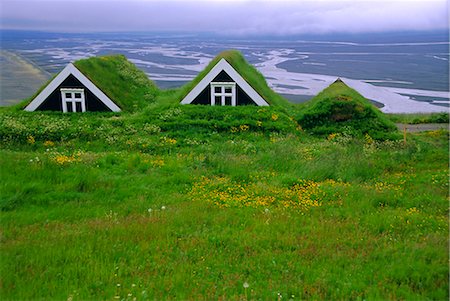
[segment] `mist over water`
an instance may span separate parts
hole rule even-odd
[[[162,88],[177,87],[193,79],[209,62],[215,55],[226,49],[238,49],[266,78],[271,87],[294,102],[303,101],[317,94],[339,77],[367,98],[371,99],[383,104],[382,111],[387,112],[431,112],[448,111],[449,103],[449,76],[448,72],[449,56],[449,42],[445,32],[392,34],[311,36],[284,38],[275,38],[241,39],[193,34],[120,33],[116,34],[64,34],[2,31],[2,49],[16,54],[45,73],[52,74],[60,71],[68,62],[91,56],[121,53],[145,72]],[[24,91],[2,84],[1,105],[8,105],[23,98]],[[2,72],[2,78],[12,81],[27,81],[26,74],[16,73],[10,67],[7,72]],[[40,85],[30,87],[29,95],[33,94]]]

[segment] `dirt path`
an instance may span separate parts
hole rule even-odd
[[[442,129],[449,129],[449,124],[441,123],[442,124],[431,123],[429,124],[396,124],[399,130],[403,131],[406,126],[406,132],[417,132],[430,131]]]

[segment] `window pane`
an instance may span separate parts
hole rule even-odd
[[[230,96],[226,96],[225,99],[225,105],[231,106],[232,104],[232,97]]]
[[[81,98],[81,93],[75,93],[75,98]]]
[[[215,99],[215,105],[219,105],[220,107],[221,103],[221,97],[220,96],[216,96]]]
[[[221,93],[221,88],[223,87],[215,87],[214,90],[215,93]]]
[[[232,93],[232,88],[230,87],[225,87],[225,93]]]
[[[81,102],[77,102],[75,103],[76,105],[76,112],[82,112],[82,109]]]
[[[71,102],[67,102],[67,112],[73,112],[72,103]]]
[[[65,98],[72,98],[72,94],[70,93],[65,93]]]

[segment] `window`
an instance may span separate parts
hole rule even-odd
[[[215,96],[215,98],[214,105],[218,105],[218,106],[222,105],[221,102],[221,97],[219,96]]]
[[[236,106],[236,84],[233,82],[211,82],[211,105]]]
[[[62,88],[61,90],[62,104],[63,112],[85,112],[86,110],[84,89],[74,89]]]

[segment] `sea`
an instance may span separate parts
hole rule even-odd
[[[160,33],[156,32],[106,33],[58,33],[6,30],[0,30],[1,47],[0,66],[0,106],[12,105],[32,95],[53,75],[60,71],[67,63],[87,57],[111,54],[123,54],[147,74],[150,79],[163,89],[180,87],[194,78],[221,50],[236,49],[242,52],[246,59],[264,75],[270,87],[295,104],[308,100],[339,78],[377,105],[385,113],[447,112],[450,106],[449,85],[449,31],[376,33],[368,34],[335,34],[321,35],[237,37],[216,35],[208,33]]]

